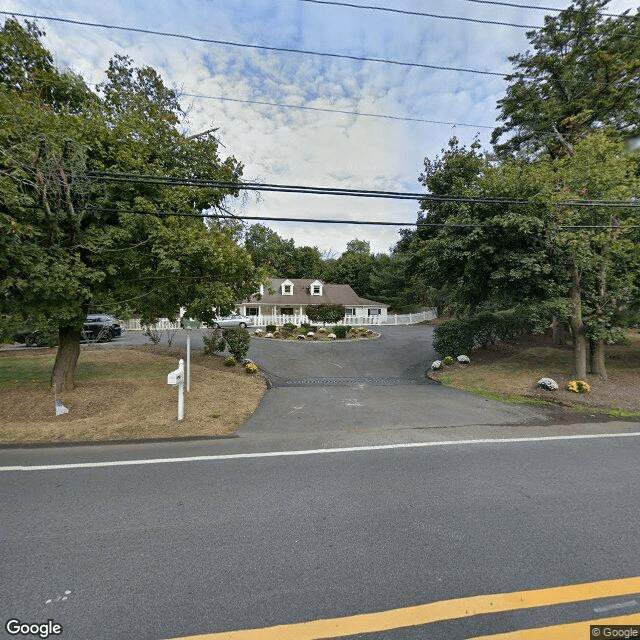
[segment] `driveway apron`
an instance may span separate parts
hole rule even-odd
[[[475,425],[491,425],[544,424],[547,419],[541,412],[528,407],[510,406],[444,387],[427,379],[424,374],[436,356],[432,346],[433,327],[419,325],[379,327],[380,338],[360,341],[302,342],[253,339],[249,356],[266,373],[270,387],[257,410],[239,431],[240,438],[268,439],[272,445],[319,448],[417,442],[434,439],[434,430]]]

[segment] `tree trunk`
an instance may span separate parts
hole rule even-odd
[[[595,375],[605,380],[608,378],[606,370],[605,359],[605,348],[603,339],[590,341],[590,372]]]
[[[582,307],[580,289],[580,276],[576,265],[574,263],[571,274],[572,282],[569,292],[571,304],[570,324],[573,338],[573,374],[578,379],[585,379],[587,372],[587,339],[585,333],[585,328],[582,315]]]
[[[73,327],[59,327],[59,345],[51,378],[51,386],[56,392],[69,391],[73,390],[74,386],[74,378],[75,370],[80,350],[80,345],[81,331]]]
[[[565,326],[565,322],[558,320],[557,316],[553,316],[552,323],[552,328],[553,344],[562,346],[566,344]]]

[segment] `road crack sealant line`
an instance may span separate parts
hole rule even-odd
[[[375,451],[398,449],[412,449],[434,447],[528,443],[560,441],[605,439],[640,437],[640,432],[583,434],[552,436],[493,439],[489,438],[478,439],[408,443],[302,450],[246,453],[151,459],[124,460],[61,464],[6,466],[0,467],[0,472],[23,471],[22,472],[126,466],[132,466],[189,462],[205,462],[242,459],[281,457]]]

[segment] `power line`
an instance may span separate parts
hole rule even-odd
[[[8,15],[77,25],[138,33],[183,39],[196,42],[251,49],[289,53],[293,53],[338,59],[343,59],[362,62],[373,62],[405,67],[457,72],[505,78],[509,75],[513,75],[513,71],[501,72],[490,71],[460,67],[453,67],[401,61],[391,59],[359,56],[290,48],[284,47],[276,47],[210,39],[196,36],[140,28],[83,21],[51,16],[45,16],[0,10],[0,15]],[[601,81],[581,81],[579,85],[606,85]],[[526,74],[519,74],[528,77]]]
[[[357,189],[251,182],[233,182],[194,178],[184,178],[168,176],[102,172],[93,172],[86,175],[90,179],[107,182],[124,182],[148,184],[160,184],[170,186],[184,186],[206,188],[290,193],[308,195],[326,195],[348,197],[409,200],[415,200],[425,202],[452,202],[482,204],[528,205],[544,204],[538,201],[525,198],[509,198],[427,194],[423,193]],[[640,208],[640,200],[606,200],[585,199],[581,200],[570,200],[553,202],[557,206],[624,208]]]
[[[557,13],[566,10],[562,8],[520,4],[507,2],[503,2],[495,0],[466,0],[467,2],[471,2],[481,4],[494,5],[526,9],[541,10],[557,12]],[[623,17],[623,15],[603,12],[600,15],[608,17]]]
[[[321,224],[336,224],[407,227],[408,226],[440,228],[473,228],[502,227],[504,225],[488,223],[431,223],[420,220],[413,222],[397,222],[389,221],[355,220],[317,218],[305,218],[280,216],[276,217],[264,216],[232,216],[215,213],[187,213],[156,210],[152,212],[113,208],[96,208],[90,207],[88,211],[142,215],[149,215],[159,217],[170,216],[175,217],[202,218],[249,220],[280,222],[291,222]],[[555,229],[619,229],[619,230],[640,228],[640,225],[626,225],[622,227],[618,225],[556,225]]]
[[[542,27],[534,25],[528,25],[466,17],[427,13],[423,12],[404,10],[386,7],[362,5],[351,3],[338,2],[331,0],[298,0],[298,1],[322,5],[329,5],[350,8],[362,9],[400,14],[407,15],[468,22],[493,25],[516,27],[516,28],[537,29]]]
[[[321,112],[328,113],[334,113],[347,115],[368,117],[393,120],[445,125],[489,129],[494,129],[494,126],[434,120],[404,116],[398,116],[381,114],[315,107],[277,103],[265,101],[231,98],[227,97],[195,94],[189,93],[182,93],[179,95],[201,99],[209,99],[239,103],[252,104]]]
[[[458,72],[501,77],[505,77],[509,72],[497,72],[457,67],[453,67],[401,61],[389,59],[359,56],[290,48],[251,44],[211,39],[189,35],[139,28],[90,22],[50,16],[44,16],[0,10],[0,14],[51,21],[69,24],[123,31],[183,39],[195,42],[269,51],[301,54],[365,62],[374,62],[406,67]]]

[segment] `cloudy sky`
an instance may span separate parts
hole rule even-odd
[[[496,103],[506,88],[501,76],[466,71],[509,73],[508,55],[527,50],[526,28],[473,21],[478,20],[540,27],[547,11],[469,0],[350,0],[354,4],[393,8],[395,12],[335,5],[349,1],[325,2],[318,0],[111,0],[0,0],[0,10],[40,16],[38,23],[47,33],[45,42],[60,68],[71,68],[91,83],[101,82],[113,53],[128,53],[138,66],[149,65],[160,71],[166,83],[182,92],[192,134],[216,126],[225,152],[245,163],[244,179],[273,183],[414,192],[422,190],[418,180],[426,156],[434,159],[453,134],[468,146],[477,135],[486,149],[496,120]],[[230,202],[238,214],[251,216],[416,222],[417,203],[404,201],[267,193],[244,203]],[[353,237],[370,241],[373,252],[386,252],[398,240],[398,227],[357,226],[345,224],[265,223],[284,237],[339,255]],[[202,42],[197,38],[246,45],[310,51],[459,69],[455,71]],[[51,21],[47,17],[178,34],[192,39]],[[568,3],[557,0],[515,0],[512,4],[562,8]],[[636,8],[633,0],[613,0],[606,11],[614,13]],[[442,17],[408,15],[401,11],[435,14]]]

